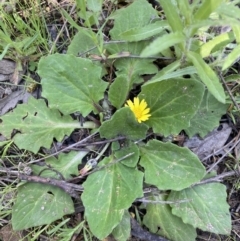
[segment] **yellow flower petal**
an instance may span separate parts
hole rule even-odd
[[[134,97],[133,103],[131,100],[128,100],[125,106],[128,106],[133,112],[138,122],[141,123],[143,121],[144,121],[148,120],[151,115],[150,113],[149,115],[150,109],[151,108],[147,108],[147,104],[145,100],[144,99],[140,101],[138,97]]]

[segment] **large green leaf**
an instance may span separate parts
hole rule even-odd
[[[73,130],[81,127],[79,122],[74,120],[69,116],[62,116],[58,110],[49,109],[46,105],[44,100],[42,99],[37,100],[33,98],[29,98],[28,103],[19,105],[13,111],[8,113],[1,117],[2,121],[0,125],[0,132],[6,137],[10,139],[13,129],[20,131],[13,138],[15,144],[21,149],[25,149],[37,153],[40,147],[50,148],[54,137],[60,142],[63,139],[65,135],[70,135]]]
[[[14,230],[22,230],[41,225],[49,224],[58,219],[62,218],[64,215],[74,213],[74,208],[73,203],[71,197],[67,194],[60,188],[49,185],[45,185],[37,183],[27,183],[18,187],[18,193],[16,202],[13,207],[12,216],[12,224]]]
[[[142,123],[138,123],[133,113],[130,109],[129,107],[125,107],[118,110],[116,111],[110,120],[103,122],[99,130],[101,137],[107,138],[108,139],[116,137],[120,135],[125,136],[129,139],[134,140],[145,138],[148,127],[144,124]]]
[[[189,224],[202,230],[216,233],[229,235],[231,231],[231,217],[229,211],[229,206],[226,201],[227,195],[226,191],[226,187],[222,184],[216,183],[208,183],[210,184],[200,185],[194,186],[178,192],[172,191],[168,199],[169,201],[182,200],[193,200],[190,202],[183,202],[176,205],[172,205],[172,213],[182,218],[183,222]]]
[[[196,155],[192,153],[189,149],[180,147],[171,143],[163,143],[159,141],[155,140],[150,140],[147,145],[140,148],[141,156],[140,165],[144,167],[145,171],[145,179],[146,183],[152,184],[156,186],[161,190],[181,190],[200,180],[204,177],[205,173],[205,169]]]
[[[208,89],[219,102],[225,103],[225,100],[226,98],[224,90],[216,74],[211,68],[208,64],[207,65],[199,54],[195,53],[189,51],[187,54],[188,57],[192,62],[196,68],[200,77],[202,81],[207,87]]]
[[[41,81],[43,89],[42,95],[48,99],[50,107],[59,109],[63,114],[69,114],[78,111],[84,116],[87,116],[91,111],[98,112],[96,105],[100,99],[103,99],[105,90],[106,90],[108,84],[101,79],[102,68],[94,64],[89,60],[76,57],[72,55],[67,55],[55,54],[43,58],[39,61],[38,72],[42,79]]]
[[[37,175],[42,171],[41,176],[43,177],[60,178],[64,177],[66,179],[70,179],[73,175],[77,176],[79,174],[78,169],[78,165],[82,163],[82,158],[86,155],[87,155],[89,151],[82,151],[74,152],[76,151],[72,151],[68,153],[61,153],[58,157],[58,159],[54,157],[51,157],[45,160],[45,161],[47,165],[47,169],[46,170],[46,166],[32,165],[31,167],[34,173]],[[59,172],[62,176],[62,177],[58,174]]]
[[[145,216],[144,215],[143,223],[149,228],[152,233],[156,233],[169,239],[169,240],[176,241],[194,241],[197,235],[196,232],[195,228],[188,224],[183,223],[183,221],[178,217],[172,214],[170,205],[165,204],[164,206],[161,202],[160,204],[147,204],[147,212]],[[157,195],[159,196],[155,196],[151,198],[154,201],[165,201],[166,198],[163,196]],[[159,229],[160,226],[160,231]]]
[[[143,196],[142,190],[143,174],[137,170],[118,163],[117,163],[94,173],[88,177],[86,182],[83,184],[84,190],[82,195],[82,199],[85,209],[85,213],[88,223],[93,234],[101,240],[111,233],[113,229],[119,224],[123,217],[124,210],[130,207],[133,201],[137,198]],[[105,164],[115,160],[111,158],[105,158],[102,162]]]
[[[158,21],[148,25],[144,26],[145,27],[134,28],[122,33],[120,36],[120,38],[128,41],[138,41],[146,39],[158,34],[159,34],[166,28],[164,27],[168,27],[168,25],[167,21],[161,20],[163,21]]]
[[[113,40],[121,40],[121,34],[122,34],[127,31],[136,28],[140,28],[150,23],[151,19],[156,18],[158,18],[157,11],[145,0],[136,0],[131,4],[127,7],[117,11],[114,15],[114,26],[112,30],[111,29],[110,34]]]
[[[166,34],[160,37],[155,40],[148,46],[142,51],[141,55],[142,57],[146,57],[150,56],[155,55],[162,52],[164,50],[179,43],[185,42],[186,38],[181,32],[173,32],[175,33]]]
[[[223,104],[219,102],[206,90],[204,96],[202,100],[202,102],[195,115],[190,121],[190,126],[186,129],[185,130],[189,137],[191,137],[196,134],[199,134],[202,138],[206,135],[216,127],[219,125],[219,119],[220,121],[222,115],[226,113],[227,109],[227,105]]]
[[[156,133],[161,133],[165,136],[172,134],[177,134],[183,129],[187,128],[190,125],[189,120],[193,117],[197,110],[201,102],[203,96],[204,90],[204,86],[200,82],[189,79],[169,79],[168,80],[164,80],[155,83],[142,86],[142,90],[139,96],[140,99],[145,99],[147,103],[150,108],[150,112],[151,116],[147,122],[146,120],[147,125],[151,126]]]
[[[130,236],[131,231],[130,216],[129,212],[126,210],[125,210],[121,221],[113,230],[112,234],[117,241],[127,241]]]

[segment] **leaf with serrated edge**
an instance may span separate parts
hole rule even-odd
[[[202,102],[195,115],[190,121],[190,126],[186,129],[185,130],[188,136],[191,137],[196,134],[198,134],[202,137],[206,136],[212,130],[219,125],[219,119],[220,121],[222,115],[226,113],[228,106],[219,102],[206,90]]]
[[[115,112],[111,119],[107,121],[103,122],[99,130],[101,137],[107,138],[108,139],[116,137],[120,135],[122,136],[126,136],[128,138],[132,140],[136,140],[141,139],[146,137],[146,133],[148,128],[145,124],[141,123],[138,123],[134,114],[130,109],[129,107],[123,107]]]
[[[147,103],[150,110],[151,117],[145,123],[153,128],[154,132],[161,133],[165,136],[172,134],[177,134],[183,129],[187,128],[190,124],[189,121],[195,114],[201,102],[203,96],[204,90],[204,86],[199,82],[192,79],[181,79],[170,79],[142,86],[142,90],[139,96],[140,100],[145,99]]]
[[[231,232],[231,217],[229,211],[229,206],[226,201],[227,195],[226,191],[226,187],[222,184],[216,183],[209,183],[207,184],[194,186],[178,192],[172,191],[169,196],[168,201],[183,200],[183,199],[192,200],[191,202],[178,203],[178,205],[172,205],[172,213],[182,218],[183,222],[192,225],[193,227],[200,228],[201,230],[220,234],[224,234],[229,235]]]
[[[97,105],[99,100],[103,99],[105,91],[108,85],[108,84],[101,79],[102,68],[96,65],[91,61],[87,59],[83,59],[72,55],[54,54],[43,58],[39,61],[38,72],[42,79],[41,82],[43,90],[42,95],[48,99],[49,105],[52,108],[56,108],[65,114],[70,114],[74,112],[79,111],[83,116],[87,116],[91,111],[98,112],[95,106]]]
[[[50,185],[35,183],[27,183],[18,187],[18,193],[16,202],[13,207],[12,218],[12,224],[14,230],[21,230],[42,225],[49,224],[53,222],[58,219],[62,218],[64,215],[73,213],[74,209],[73,202],[70,196],[61,189]]]
[[[0,131],[6,138],[11,138],[11,134],[14,128],[15,129],[21,132],[16,134],[13,138],[15,144],[21,149],[25,149],[37,153],[41,146],[46,148],[50,148],[54,137],[60,142],[63,139],[65,135],[70,135],[73,130],[80,127],[79,122],[74,120],[69,116],[62,116],[58,110],[49,109],[46,105],[44,100],[42,99],[37,100],[31,97],[28,101],[28,103],[19,105],[13,111],[8,113],[1,117],[2,121],[0,125]]]
[[[224,103],[225,103],[225,93],[223,88],[216,74],[211,68],[208,64],[207,65],[199,54],[195,53],[189,51],[187,54],[188,58],[192,61],[193,65],[196,67],[198,74],[202,81],[207,87],[208,89],[219,102]]]
[[[146,183],[155,185],[161,190],[181,190],[199,181],[204,177],[205,173],[205,169],[204,167],[196,155],[192,153],[189,149],[185,148],[179,147],[171,143],[163,143],[159,141],[155,140],[150,140],[147,145],[140,148],[141,157],[140,161],[140,165],[144,167],[145,171],[145,179]]]
[[[131,228],[130,219],[130,215],[128,211],[126,210],[125,210],[121,221],[113,230],[112,234],[117,241],[127,241],[130,236]]]
[[[168,204],[164,204],[160,203],[161,204],[147,204],[146,206],[147,212],[145,216],[144,215],[143,223],[149,228],[152,233],[156,233],[169,239],[175,241],[191,241],[195,240],[196,236],[197,236],[195,228],[188,224],[183,223],[183,221],[178,217],[172,214],[171,209],[171,208]],[[158,195],[157,197],[156,195],[150,199],[154,201],[165,201],[166,197]],[[159,229],[160,226],[160,231]]]
[[[123,9],[117,11],[114,18],[115,19],[113,28],[110,32],[110,34],[112,38],[112,40],[120,40],[122,39],[120,35],[125,32],[134,28],[139,28],[150,24],[148,23],[152,20],[150,19],[158,18],[157,12],[147,1],[143,0],[136,0],[131,4],[127,7]]]
[[[89,226],[94,235],[100,239],[104,238],[111,233],[113,229],[118,225],[122,218],[124,213],[124,210],[130,207],[133,201],[137,198],[143,195],[142,191],[143,173],[133,168],[126,167],[120,163],[115,164],[110,166],[96,172],[89,176],[83,185],[84,191],[82,195],[82,199],[85,209],[85,213]],[[101,164],[106,164],[114,160],[111,158],[105,158]]]
[[[52,157],[49,158],[45,160],[46,164],[51,167],[52,168],[50,168],[46,170],[46,166],[32,165],[31,167],[34,173],[34,174],[38,175],[43,169],[45,171],[41,173],[42,178],[43,177],[60,178],[58,173],[60,173],[65,179],[69,179],[74,175],[78,176],[78,165],[82,163],[82,158],[87,155],[90,151],[82,151],[74,152],[76,151],[72,151],[68,153],[63,153],[59,154],[58,158]]]

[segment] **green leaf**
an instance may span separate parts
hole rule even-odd
[[[129,208],[135,199],[143,195],[142,191],[143,173],[142,173],[135,169],[127,167],[121,163],[117,163],[96,172],[89,176],[83,185],[84,191],[82,195],[82,199],[85,209],[85,213],[88,223],[93,234],[101,240],[111,233],[113,229],[119,224],[123,217],[124,210]],[[114,160],[111,158],[106,158],[102,161],[106,164]]]
[[[211,53],[212,52],[217,51],[226,47],[226,45],[234,40],[234,36],[232,32],[228,33],[224,33],[220,35],[215,37],[211,40],[201,46],[200,50],[200,54],[202,58],[208,57]]]
[[[121,39],[129,41],[138,41],[146,39],[158,34],[159,34],[167,27],[168,27],[167,21],[161,20],[163,21],[158,21],[145,26],[144,27],[134,28],[122,33],[120,36]]]
[[[104,122],[103,123],[100,128],[99,131],[102,138],[106,138],[108,139],[116,137],[120,135],[122,136],[126,136],[128,139],[132,140],[136,140],[141,139],[146,137],[146,133],[148,128],[145,124],[141,123],[142,124],[138,123],[134,114],[130,109],[129,107],[125,107],[118,110],[116,111],[112,117],[112,119]]]
[[[161,133],[165,136],[172,134],[177,134],[183,129],[187,128],[190,125],[189,120],[193,117],[197,110],[201,102],[203,96],[204,90],[204,86],[199,82],[192,79],[169,79],[168,80],[164,80],[155,83],[142,86],[142,90],[139,96],[140,100],[145,99],[150,109],[151,116],[147,122],[146,120],[146,124],[152,127],[155,133]]]
[[[133,58],[119,58],[121,59],[116,59],[113,64],[118,71],[117,72],[117,76],[124,76],[127,80],[128,85],[126,87],[128,93],[130,89],[131,89],[133,84],[136,83],[142,83],[143,81],[142,75],[150,74],[154,74],[158,71],[157,67],[153,64],[153,60],[151,59]],[[135,43],[117,44],[111,44],[107,46],[107,50],[110,54],[114,54],[118,53],[120,54],[123,52],[130,52],[128,53],[135,56],[139,56],[143,48],[147,46],[148,42],[142,42],[144,41]]]
[[[87,3],[87,7],[89,11],[98,12],[102,10],[102,6],[103,0],[88,0]]]
[[[99,55],[101,54],[96,47],[94,50],[91,50],[93,48],[96,46],[96,42],[93,40],[97,37],[92,35],[94,35],[94,33],[93,32],[87,29],[83,28],[81,28],[76,35],[75,34],[69,46],[68,47],[67,53],[70,54],[72,54],[76,56],[81,55],[79,56],[84,57],[88,54],[95,54]],[[90,49],[91,51],[89,51]],[[86,52],[88,53],[85,53]],[[83,54],[84,53],[86,54]]]
[[[182,69],[179,69],[175,71],[172,71],[172,68],[167,69],[167,67],[171,67],[169,65],[168,66],[164,68],[160,71],[159,70],[158,74],[154,76],[151,80],[146,83],[145,86],[149,84],[150,84],[164,80],[169,79],[183,77],[185,75],[191,75],[196,73],[196,68],[193,66],[189,66]],[[168,71],[169,69],[169,73]]]
[[[199,185],[183,190],[179,192],[171,192],[169,196],[168,201],[182,200],[186,199],[189,200],[193,200],[190,202],[178,203],[178,205],[172,205],[172,213],[182,218],[183,222],[189,224],[202,230],[220,234],[224,234],[229,235],[231,232],[231,217],[229,211],[229,206],[226,201],[227,195],[226,191],[226,187],[222,184],[216,183],[208,183],[210,184]]]
[[[208,89],[219,102],[224,103],[226,98],[224,90],[217,76],[214,71],[213,71],[209,65],[207,65],[199,54],[195,53],[189,51],[187,54],[188,58],[189,58],[196,68],[198,72],[198,74],[202,81],[207,87]]]
[[[74,208],[73,203],[71,197],[67,194],[60,188],[49,185],[45,185],[37,183],[27,183],[18,187],[18,193],[16,202],[13,207],[12,218],[12,224],[14,230],[22,230],[41,225],[49,224],[53,222],[58,219],[62,218],[64,215],[74,213]]]
[[[202,20],[207,19],[212,12],[213,12],[222,4],[223,0],[204,0],[203,2],[197,11],[194,15],[194,19],[197,20]]]
[[[231,18],[237,19],[237,15],[238,17],[240,14],[240,10],[238,6],[235,6],[230,2],[226,3],[224,3],[219,6],[216,10],[216,12],[222,15],[224,15]],[[228,20],[229,22],[229,19]]]
[[[178,32],[176,31],[182,32],[184,27],[183,26],[182,21],[179,15],[178,8],[176,1],[171,1],[159,0],[160,4],[163,9],[168,22],[171,27],[173,31],[174,32]]]
[[[52,157],[49,158],[45,160],[46,163],[48,167],[46,171],[46,166],[32,165],[31,167],[34,173],[37,175],[43,170],[45,171],[41,173],[41,177],[62,178],[59,174],[54,171],[55,170],[61,174],[65,179],[69,179],[72,178],[72,175],[79,175],[78,169],[78,165],[82,163],[82,158],[87,155],[90,151],[82,151],[74,152],[76,151],[72,151],[68,153],[63,153],[59,154],[58,158]]]
[[[184,18],[183,17],[184,21],[184,25],[187,26],[191,24],[192,23],[192,19],[193,11],[191,6],[190,5],[188,0],[177,0],[178,4],[179,11]]]
[[[130,236],[131,231],[130,216],[129,212],[126,210],[125,210],[121,221],[113,230],[112,234],[117,241],[127,241]]]
[[[158,54],[159,53],[168,48],[177,44],[185,41],[186,40],[185,36],[181,33],[180,32],[176,32],[174,33],[167,34],[165,35],[160,37],[155,40],[148,46],[142,51],[141,55],[142,57],[146,57]]]
[[[69,116],[62,116],[58,110],[54,110],[47,108],[44,100],[42,99],[37,100],[31,97],[29,99],[27,104],[22,104],[17,106],[13,111],[8,113],[1,117],[2,122],[0,125],[0,132],[6,137],[10,139],[13,129],[20,131],[13,138],[14,142],[20,149],[24,149],[29,150],[35,153],[39,151],[40,147],[50,148],[54,137],[60,142],[63,139],[65,135],[70,135],[72,131],[76,128],[80,128],[79,122],[74,120]]]
[[[129,81],[127,80],[127,76],[123,75],[117,76],[114,81],[111,85],[109,90],[109,94],[108,96],[110,101],[112,105],[118,109],[126,102],[127,97],[129,93],[129,89],[130,85]]]
[[[43,58],[39,61],[38,72],[42,79],[41,81],[43,89],[42,95],[48,99],[50,108],[58,108],[63,114],[69,114],[78,111],[84,116],[87,116],[91,111],[98,112],[95,106],[98,102],[98,101],[104,97],[104,92],[106,89],[108,84],[101,80],[101,76],[102,68],[94,64],[89,60],[76,57],[72,55],[67,55],[55,54]]]
[[[134,142],[127,140],[126,139],[123,143],[115,142],[112,143],[112,149],[116,158],[119,159],[125,156],[130,153],[134,153],[134,154],[127,158],[121,161],[121,163],[129,167],[135,167],[137,164],[139,160],[139,149],[137,145]]]
[[[234,63],[235,62],[239,60],[240,50],[240,45],[238,45],[238,46],[234,48],[232,52],[228,55],[224,62],[222,67],[222,71],[223,71],[232,66]]]
[[[127,31],[136,28],[140,28],[146,25],[149,25],[149,23],[152,19],[157,18],[158,18],[157,11],[145,0],[135,0],[134,2],[127,7],[117,11],[114,16],[114,26],[110,33],[112,40],[121,40],[121,34],[122,34]]]
[[[152,233],[156,233],[161,236],[163,236],[169,239],[169,240],[178,241],[191,241],[195,240],[196,236],[197,236],[195,228],[188,224],[183,223],[183,221],[178,217],[172,214],[170,205],[164,204],[166,205],[160,204],[147,204],[147,212],[145,216],[144,217],[143,222],[149,229]],[[164,200],[167,199],[162,196],[158,195],[157,197],[156,195],[150,199],[154,201],[166,201]],[[159,229],[160,226],[160,231]]]
[[[200,180],[204,177],[205,173],[205,169],[196,155],[192,153],[189,149],[180,147],[171,143],[163,143],[159,141],[155,140],[150,140],[146,146],[140,148],[141,156],[140,165],[144,167],[145,171],[145,179],[146,183],[155,185],[161,190],[181,190]]]
[[[190,126],[186,129],[185,130],[188,136],[191,137],[196,134],[198,134],[202,137],[206,136],[212,130],[219,125],[219,119],[220,121],[222,115],[226,113],[227,109],[227,105],[223,104],[219,102],[207,91],[205,91],[204,98],[203,96],[202,102],[195,115],[190,121]]]

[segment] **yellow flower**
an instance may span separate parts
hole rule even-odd
[[[148,120],[151,115],[150,113],[149,115],[150,109],[151,108],[147,108],[147,104],[145,100],[144,99],[140,102],[139,98],[138,97],[134,97],[134,101],[133,102],[130,100],[127,101],[127,104],[124,105],[128,107],[131,109],[135,116],[138,122],[141,123],[143,121],[144,121]]]

